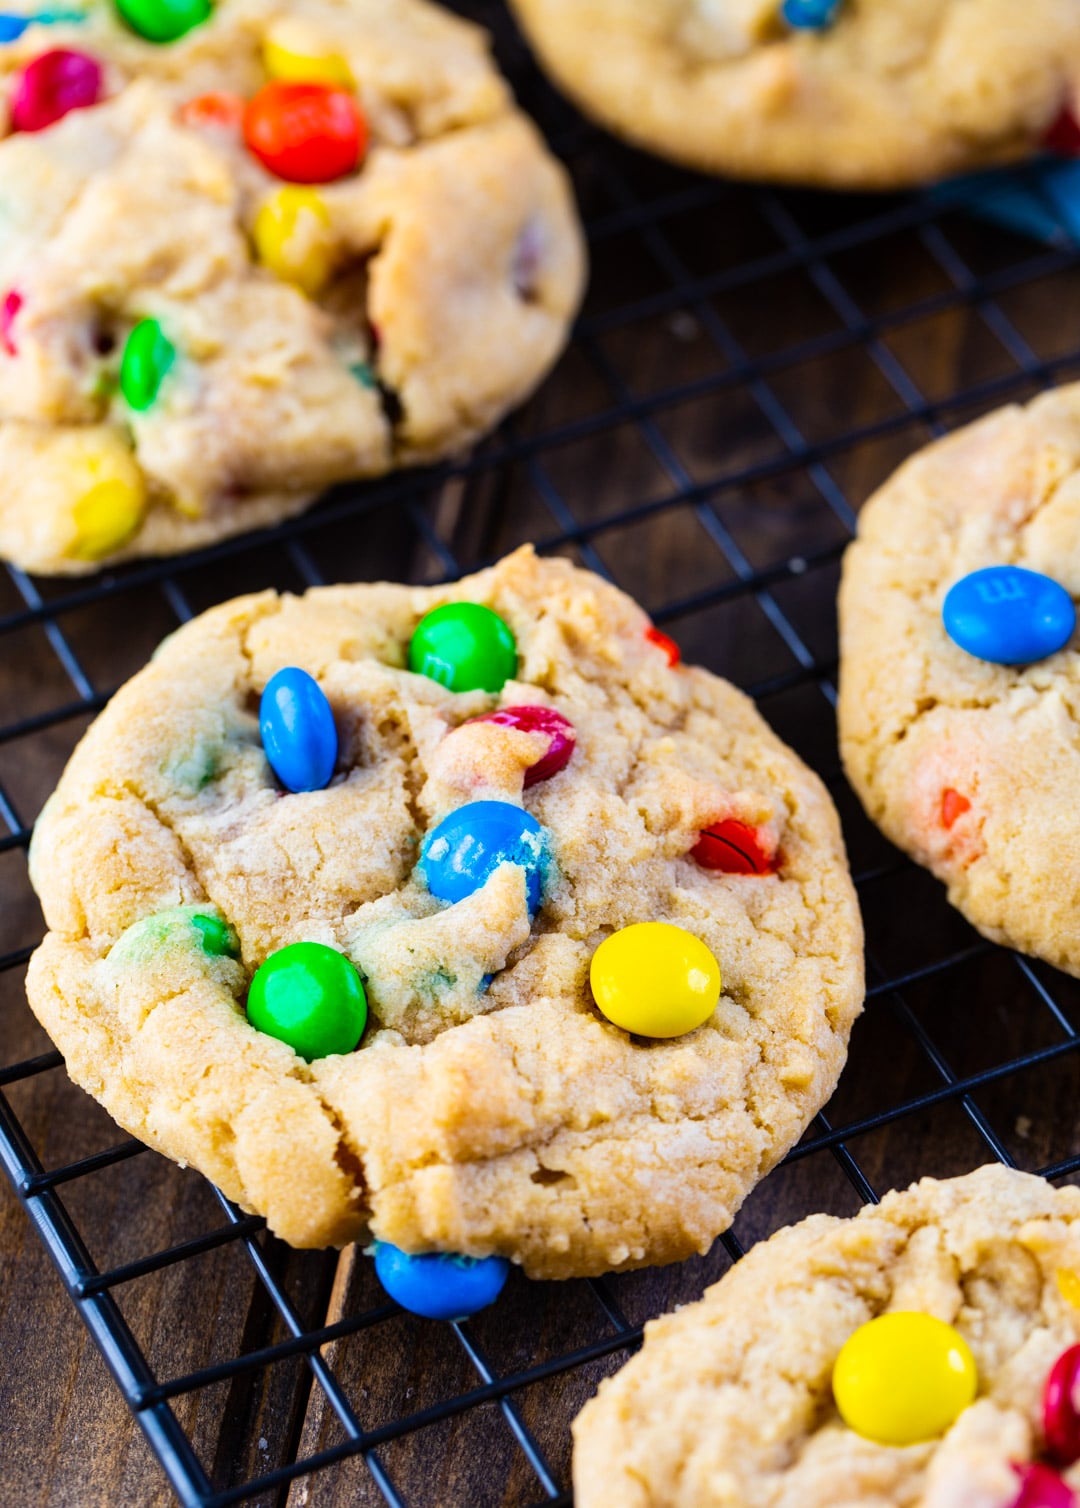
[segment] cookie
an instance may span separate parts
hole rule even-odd
[[[868,813],[890,838],[946,883],[951,902],[986,936],[1080,974],[1080,828],[1071,816],[1080,760],[1076,740],[1075,685],[1079,666],[1071,600],[1080,594],[1080,385],[1048,393],[1026,407],[1007,407],[929,447],[905,464],[861,511],[857,541],[846,552],[840,596],[841,658],[839,717],[842,755],[847,772]],[[1035,609],[1020,653],[1028,663],[997,663],[981,655],[1000,652],[988,641],[962,648],[946,627],[946,598],[949,618],[966,595],[986,593],[984,633],[1005,630],[1011,609],[1024,608],[1025,576],[997,583],[973,577],[986,567],[1026,567],[1047,602]]]
[[[577,1508],[924,1508],[1047,1508],[1070,1503],[1069,1495],[1019,1498],[1022,1482],[1069,1466],[1044,1430],[1043,1398],[1055,1362],[1080,1336],[1080,1192],[996,1165],[943,1183],[928,1178],[849,1219],[815,1215],[759,1244],[698,1302],[647,1325],[643,1349],[590,1402],[575,1421],[574,1483]],[[936,1422],[936,1435],[903,1445],[879,1437],[907,1438]],[[1065,1476],[1080,1488],[1080,1468],[1072,1466]],[[905,1317],[863,1329],[882,1315]]]
[[[704,670],[678,666],[637,605],[593,575],[525,550],[454,586],[353,585],[312,590],[300,598],[266,592],[217,607],[179,630],[110,704],[82,741],[35,828],[30,867],[50,931],[28,968],[28,998],[73,1075],[132,1134],[203,1173],[296,1246],[344,1243],[368,1231],[402,1249],[508,1256],[534,1276],[559,1277],[674,1260],[709,1247],[750,1189],[793,1144],[834,1087],[862,996],[861,928],[835,813],[822,784],[772,734],[744,695]],[[368,1021],[357,1050],[302,1054],[246,1017],[274,1026],[273,979],[248,986],[297,942],[313,950],[312,992],[323,990],[322,968],[362,982]],[[338,745],[330,784],[290,793],[266,755],[293,787],[315,787],[326,775],[320,697],[329,700]],[[659,961],[668,974],[649,1000],[639,990]],[[629,1030],[600,1013],[589,976],[612,1018],[638,1008]]]
[[[913,0],[678,0],[510,0],[543,65],[583,110],[632,143],[697,169],[737,176],[842,188],[896,188],[1025,157],[1059,136],[1080,81],[1080,12],[1070,0]]]
[[[80,573],[135,556],[170,554],[296,514],[330,483],[433,460],[466,447],[531,391],[561,351],[583,287],[584,247],[567,179],[495,70],[482,32],[423,0],[225,0],[177,41],[160,45],[135,33],[104,0],[79,17],[33,23],[0,51],[0,555],[37,572]],[[185,8],[150,0],[128,0],[144,25]]]

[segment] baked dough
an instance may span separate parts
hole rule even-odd
[[[1060,1353],[1080,1339],[1080,1317],[1059,1288],[1058,1273],[1072,1274],[1071,1293],[1080,1267],[1080,1192],[995,1165],[950,1181],[924,1180],[847,1220],[817,1214],[759,1244],[698,1302],[647,1325],[644,1347],[590,1402],[575,1421],[574,1483],[576,1508],[1012,1508],[1020,1486],[1013,1464],[1029,1463],[1041,1448],[1041,1400],[1046,1377]],[[900,1448],[873,1443],[842,1424],[832,1397],[832,1369],[843,1343],[863,1323],[891,1311],[922,1311],[957,1327],[974,1354],[979,1376],[978,1396],[940,1440]],[[1080,1466],[1064,1473],[1074,1488],[1080,1486]]]
[[[134,1135],[205,1174],[294,1245],[341,1244],[371,1231],[405,1249],[507,1255],[536,1277],[561,1277],[670,1261],[707,1249],[757,1181],[783,1156],[833,1090],[862,998],[861,926],[836,817],[824,787],[770,731],[745,696],[704,670],[670,666],[637,605],[593,575],[525,550],[452,587],[361,585],[316,589],[299,598],[267,592],[217,607],[177,631],[103,712],[81,743],[35,828],[30,869],[50,930],[28,969],[29,1002],[80,1082]],[[720,963],[724,989],[714,1016],[675,1040],[639,1040],[602,1019],[588,987],[590,956],[611,931],[638,921],[671,921],[702,938]],[[250,973],[273,950],[302,939],[341,948],[364,974],[372,1020],[357,1052],[309,1062],[249,1025],[242,1005]],[[523,868],[504,863],[477,892],[449,907],[432,898],[416,870],[420,841],[450,810],[488,798],[523,804],[547,832],[551,858],[542,905],[530,927]],[[520,670],[499,696],[454,692],[403,668],[409,639],[425,611],[458,598],[492,606],[516,634]],[[253,706],[271,675],[297,664],[319,680],[339,728],[339,771],[324,791],[283,794],[264,756]],[[545,752],[545,737],[491,723],[457,726],[500,703],[554,705],[577,729],[577,747],[566,770],[523,791],[524,771]],[[688,855],[704,826],[725,816],[752,826],[780,865],[773,875],[726,874],[702,868]],[[227,919],[239,936],[241,960],[208,955],[190,916],[202,913]]]
[[[1035,151],[1080,83],[1080,7],[1068,0],[842,0],[832,25],[820,30],[792,30],[783,19],[781,0],[510,0],[527,36],[553,77],[586,112],[638,146],[707,172],[840,188],[895,188],[1022,158]]]
[[[584,284],[584,247],[567,179],[493,67],[484,33],[423,0],[221,0],[210,20],[171,45],[155,46],[127,31],[104,0],[79,24],[34,25],[0,51],[0,303],[8,307],[0,338],[0,554],[35,572],[79,573],[134,556],[174,553],[295,514],[334,481],[435,459],[466,447],[531,391],[561,351]],[[303,56],[343,58],[370,127],[371,146],[359,172],[316,189],[327,224],[301,216],[297,236],[310,235],[333,272],[312,298],[257,261],[252,238],[257,214],[283,186],[244,147],[240,124],[191,124],[184,105],[212,91],[250,98],[268,79],[263,54],[271,43]],[[8,134],[9,104],[22,68],[49,48],[75,48],[104,61],[106,99],[41,131]],[[178,353],[153,403],[136,413],[117,389],[121,352],[133,326],[155,318]],[[145,510],[132,536],[104,549],[79,526],[79,497],[104,478],[145,493]]]

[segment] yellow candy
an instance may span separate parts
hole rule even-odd
[[[140,524],[145,506],[144,492],[120,478],[97,483],[78,499],[73,509],[76,532],[76,537],[68,552],[77,559],[96,560],[113,553],[131,538]]]
[[[333,53],[317,55],[290,48],[267,37],[263,49],[263,60],[267,73],[274,79],[314,83],[351,89],[354,82],[349,66],[341,55]]]
[[[289,185],[278,189],[258,210],[253,229],[254,244],[259,261],[282,280],[293,283],[309,296],[315,296],[329,280],[334,264],[334,249],[330,234],[330,214],[324,201],[316,189]]]
[[[671,1038],[692,1031],[709,1018],[718,1003],[722,979],[717,961],[703,942],[683,929],[666,923],[648,922],[625,927],[602,942],[592,957],[590,980],[593,994],[600,1011],[614,1024],[630,1032],[648,1037]]]
[[[1063,1299],[1073,1308],[1080,1308],[1080,1274],[1072,1270],[1066,1269],[1059,1269],[1056,1274],[1057,1287]]]
[[[836,1404],[845,1423],[859,1435],[883,1445],[906,1446],[940,1437],[976,1396],[978,1379],[975,1361],[966,1342],[955,1328],[925,1313],[897,1312],[880,1316],[857,1329],[843,1346],[835,1364],[832,1381]]]

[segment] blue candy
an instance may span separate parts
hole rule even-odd
[[[466,805],[450,813],[429,835],[423,845],[420,867],[431,893],[443,901],[458,902],[481,888],[500,864],[508,862],[522,866],[526,872],[526,888],[530,917],[540,908],[547,843],[543,828],[528,812],[507,802],[482,801]]]
[[[409,1255],[389,1243],[377,1242],[375,1248],[376,1273],[386,1292],[404,1309],[426,1318],[444,1320],[463,1320],[494,1302],[505,1284],[510,1264],[505,1258],[494,1256],[479,1259],[448,1254]]]
[[[833,22],[842,0],[785,0],[782,10],[783,19],[791,28],[815,30],[826,28]]]
[[[973,656],[994,663],[1008,665],[1030,664],[1052,655],[1067,644],[1076,626],[1076,611],[1070,594],[1057,582],[1040,573],[1010,565],[983,568],[962,578],[950,589],[943,604],[942,617],[947,634],[961,648]]]
[[[266,756],[282,784],[292,792],[312,791],[324,788],[332,777],[338,750],[337,734],[332,711],[325,695],[314,679],[305,670],[288,666],[274,675],[263,692],[260,705],[260,728]]]
[[[13,14],[0,12],[0,43],[5,43],[17,40],[30,25],[31,18]]]

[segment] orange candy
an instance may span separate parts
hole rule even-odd
[[[177,117],[182,124],[198,128],[213,127],[232,129],[238,128],[243,120],[245,102],[240,96],[219,90],[197,96],[185,102],[178,110]]]
[[[946,829],[950,829],[958,819],[971,809],[971,801],[959,792],[952,788],[947,788],[943,793],[941,803],[941,824]]]
[[[344,90],[319,83],[275,79],[263,87],[248,104],[243,115],[244,138],[249,149],[270,172],[289,182],[307,184],[331,182],[353,171],[363,159],[369,141],[367,124],[354,97]]]
[[[681,652],[678,645],[668,636],[654,626],[650,625],[645,634],[646,639],[665,653],[668,658],[669,665],[673,667],[679,664],[681,660]]]

